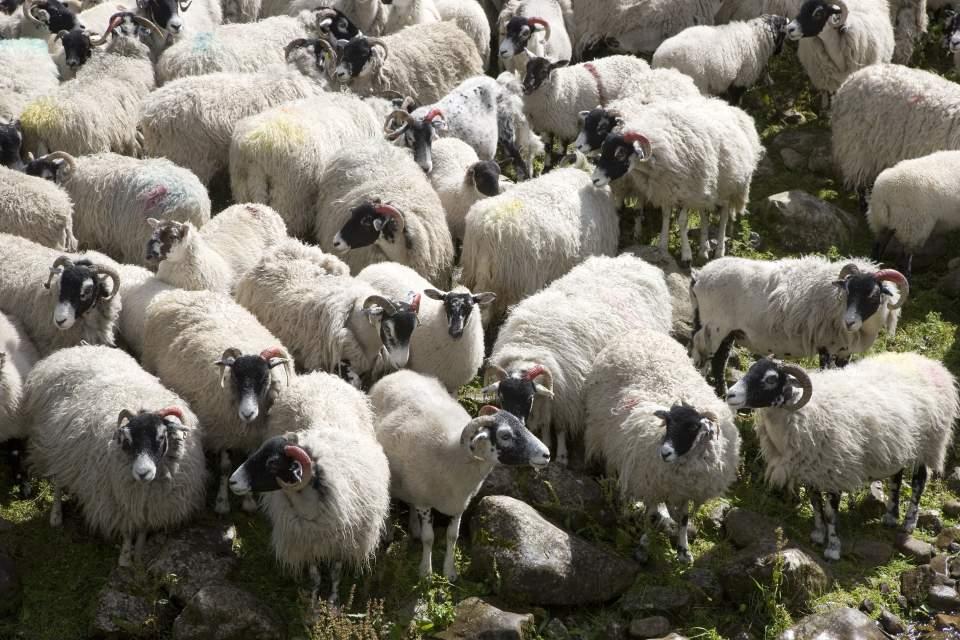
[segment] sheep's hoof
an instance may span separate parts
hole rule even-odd
[[[688,549],[684,549],[682,550],[678,550],[677,555],[677,559],[680,564],[684,565],[688,565],[692,564],[693,560],[692,555]]]
[[[881,520],[882,525],[888,527],[892,528],[897,527],[899,523],[898,518],[889,513],[885,513]]]
[[[31,482],[27,481],[23,481],[19,487],[19,494],[21,499],[26,500],[31,498],[33,494]]]
[[[214,509],[215,513],[222,515],[230,514],[230,508],[229,501],[225,500],[219,500],[219,498],[215,504]]]
[[[825,541],[825,532],[822,530],[818,530],[816,529],[811,532],[810,538],[811,542],[817,545],[822,545]]]
[[[456,581],[459,577],[456,569],[452,569],[454,570],[447,572],[445,570],[444,575],[445,579],[451,583]]]
[[[824,551],[824,557],[829,560],[834,561],[839,561],[841,554],[839,547],[828,546]]]

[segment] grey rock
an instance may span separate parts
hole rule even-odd
[[[946,233],[932,233],[923,246],[918,250],[913,251],[913,257],[912,266],[915,271],[941,265],[944,257],[952,255],[955,249],[948,240]],[[895,236],[889,244],[883,256],[884,261],[896,263],[905,255],[904,248]]]
[[[760,160],[756,170],[754,173],[754,177],[759,178],[764,178],[773,176],[778,173],[778,169],[769,154],[765,154]]]
[[[942,276],[938,283],[938,290],[949,298],[960,298],[960,270],[953,270]]]
[[[951,578],[956,579],[960,578],[960,561],[955,558],[951,558],[947,563],[948,567],[948,574]]]
[[[570,640],[570,634],[567,628],[559,618],[553,618],[545,627],[542,634],[545,640]]]
[[[646,616],[658,614],[668,616],[682,612],[691,605],[692,599],[689,591],[681,587],[666,585],[646,585],[642,587],[625,594],[619,603],[620,609],[630,616]]]
[[[130,638],[153,637],[157,631],[157,621],[166,617],[169,612],[165,611],[167,604],[144,594],[143,588],[130,568],[117,567],[111,573],[106,584],[98,594],[92,629],[95,636],[111,638]]]
[[[526,631],[534,626],[534,616],[530,614],[520,614],[508,612],[497,608],[477,597],[470,597],[460,602],[456,608],[454,621],[448,629],[435,636],[441,640],[523,640]]]
[[[732,557],[720,568],[719,577],[726,597],[733,602],[745,602],[756,590],[756,585],[772,585],[774,568],[778,562],[782,562],[782,573],[781,596],[784,604],[792,611],[801,611],[810,600],[824,592],[830,583],[830,578],[826,570],[816,558],[799,549],[791,548],[781,550],[779,559],[776,549],[772,550],[765,544],[742,551]]]
[[[901,595],[896,598],[897,606],[902,610],[906,611],[909,606],[909,601],[905,596]]]
[[[832,175],[834,171],[834,165],[831,150],[827,148],[820,147],[812,151],[808,159],[807,165],[807,169],[815,174],[827,176]]]
[[[958,539],[960,539],[960,527],[946,527],[937,536],[934,542],[934,546],[938,549],[942,550],[947,549]]]
[[[227,577],[237,564],[239,560],[232,550],[233,528],[225,526],[214,526],[210,527],[193,527],[183,530],[168,538],[148,567],[149,573],[164,584],[169,594],[183,605],[203,587],[224,584]]]
[[[764,225],[773,230],[771,234],[784,249],[795,251],[827,251],[832,246],[844,247],[849,244],[853,233],[858,225],[855,217],[834,205],[803,191],[795,190],[771,195],[758,205],[758,213],[764,218]]]
[[[624,624],[618,621],[611,621],[604,627],[604,638],[611,640],[624,640],[627,636],[627,629]]]
[[[723,588],[717,575],[711,570],[701,567],[693,567],[686,572],[684,578],[690,585],[695,598],[698,602],[705,603],[717,603],[721,601],[723,597]]]
[[[923,510],[918,517],[918,525],[921,529],[937,534],[943,529],[943,523],[939,512],[935,510]]]
[[[945,554],[938,554],[932,558],[929,564],[932,569],[940,576],[949,576],[949,557]]]
[[[780,151],[784,149],[790,149],[805,158],[820,150],[826,150],[829,154],[831,147],[831,138],[829,130],[816,127],[806,127],[804,128],[794,128],[786,129],[774,137],[770,144],[771,148]]]
[[[785,123],[796,126],[803,125],[806,121],[806,117],[800,112],[795,109],[791,108],[782,113]]]
[[[19,572],[15,563],[4,551],[0,551],[0,617],[14,616],[20,609],[22,603],[23,587]]]
[[[929,588],[927,603],[934,611],[945,612],[957,611],[960,607],[960,595],[955,588],[944,585],[935,585]]]
[[[921,565],[921,566],[910,568],[901,573],[900,578],[900,589],[902,596],[906,598],[907,602],[912,605],[916,606],[922,603],[926,596],[930,588],[934,583],[935,571],[928,565]]]
[[[955,270],[960,269],[960,257],[954,257],[948,261],[947,266],[948,270]]]
[[[864,598],[859,605],[858,609],[866,614],[872,614],[876,607],[874,601],[868,598]]]
[[[623,593],[633,582],[639,568],[634,562],[596,546],[551,524],[532,507],[518,500],[505,496],[489,496],[481,499],[470,522],[473,541],[471,570],[493,585],[496,594],[509,599],[536,604],[570,606],[608,601]]]
[[[955,518],[960,517],[960,501],[952,500],[945,502],[943,506],[943,511],[944,515],[950,518]]]
[[[823,613],[814,613],[804,618],[797,624],[780,635],[779,640],[824,640],[829,639],[886,640],[886,637],[873,621],[862,613],[852,608],[839,608]]]
[[[711,507],[707,513],[704,523],[707,532],[714,534],[720,534],[724,529],[724,523],[728,513],[732,510],[732,505],[726,499],[720,499]]]
[[[959,496],[960,496],[960,467],[954,467],[945,479],[946,485],[950,491]]]
[[[786,168],[792,171],[801,171],[805,169],[807,164],[806,158],[798,152],[789,148],[780,149],[780,156],[783,163]]]
[[[282,627],[274,617],[271,611],[251,594],[236,587],[225,585],[204,586],[192,597],[173,624],[173,640],[276,640],[286,635]]]
[[[928,563],[933,556],[935,550],[933,546],[908,534],[899,534],[896,539],[895,546],[897,551],[921,564]]]
[[[865,566],[877,566],[885,564],[894,556],[894,550],[893,546],[886,542],[872,539],[859,539],[854,541],[846,552],[860,559]]]
[[[906,632],[906,627],[899,617],[894,614],[887,609],[883,609],[878,619],[879,623],[883,629],[892,635],[898,635]]]
[[[776,529],[780,526],[778,522],[771,518],[743,508],[736,507],[729,510],[724,521],[724,528],[727,538],[738,548],[745,548],[760,542],[772,542],[776,540]]]
[[[856,504],[856,509],[860,515],[866,518],[879,518],[886,512],[886,496],[884,490],[882,481],[876,481],[870,484],[869,490],[862,494]]]
[[[667,618],[660,616],[652,616],[654,617],[640,618],[632,620],[629,627],[629,633],[630,637],[644,639],[659,638],[670,632],[671,624]]]

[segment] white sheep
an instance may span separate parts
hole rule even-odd
[[[915,529],[928,472],[941,473],[953,436],[953,427],[960,414],[960,397],[956,379],[942,363],[913,353],[885,353],[863,359],[843,369],[807,373],[802,368],[766,358],[760,360],[731,388],[726,400],[733,409],[754,408],[754,426],[766,465],[765,478],[771,486],[792,489],[805,485],[810,491],[814,517],[813,543],[826,544],[824,556],[832,561],[840,559],[841,543],[836,531],[836,519],[842,491],[858,491],[875,479],[892,478],[890,499],[882,523],[893,528],[900,520],[900,491],[905,468],[914,467],[910,502],[900,530],[910,534]]]
[[[45,356],[60,348],[78,345],[82,342],[114,346],[116,325],[120,310],[118,265],[108,257],[94,252],[65,254],[16,236],[0,233],[0,310],[18,316],[41,355]]]
[[[149,305],[158,294],[177,288],[159,279],[153,272],[142,267],[123,263],[118,270],[121,280],[120,296],[123,302],[118,321],[119,334],[123,345],[138,359],[142,357],[145,340],[146,311]]]
[[[488,19],[480,3],[475,0],[466,1],[460,0],[435,0],[434,4],[441,20],[454,23],[472,38],[482,59],[484,69],[489,64],[491,40],[491,23]]]
[[[62,525],[61,491],[66,490],[78,501],[88,526],[107,538],[122,537],[123,544],[118,564],[123,567],[141,559],[147,533],[183,525],[205,503],[206,470],[201,444],[203,432],[193,412],[182,399],[141,368],[132,357],[119,350],[101,346],[78,346],[57,352],[35,365],[24,387],[22,411],[30,437],[29,461],[35,473],[50,478],[54,488],[50,526]]]
[[[615,338],[633,329],[644,327],[667,334],[671,328],[672,304],[662,271],[629,253],[614,258],[597,256],[588,259],[542,290],[513,307],[496,340],[488,364],[497,378],[484,392],[495,391],[502,407],[528,423],[532,431],[541,433],[543,440],[549,447],[551,427],[557,432],[556,461],[563,466],[567,463],[567,436],[575,437],[581,434],[585,423],[583,385],[598,354]]]
[[[13,465],[13,481],[18,487],[22,498],[29,498],[32,493],[29,481],[23,470],[22,464],[24,451],[21,440],[29,435],[20,412],[20,405],[25,381],[30,371],[39,359],[36,348],[15,316],[0,313],[0,442],[15,441],[10,443]]]
[[[895,45],[892,62],[898,64],[907,64],[912,57],[915,47],[926,33],[928,29],[927,0],[889,0],[890,18],[894,29]]]
[[[440,291],[410,268],[399,264],[387,262],[371,265],[363,269],[356,277],[392,299],[405,299],[410,291],[423,296],[418,313],[419,325],[412,335],[407,368],[437,378],[452,395],[476,376],[483,362],[484,350],[484,334],[479,312],[474,314],[474,308],[490,304],[497,297],[491,292],[473,293],[462,285],[448,292]]]
[[[715,17],[716,24],[724,24],[735,21],[748,21],[766,14],[791,17],[796,16],[806,0],[725,0]]]
[[[900,311],[910,292],[906,277],[894,270],[878,270],[875,264],[858,258],[838,264],[818,255],[773,261],[727,258],[711,262],[694,274],[691,286],[691,300],[695,317],[692,348],[694,363],[703,369],[711,365],[715,384],[721,396],[725,386],[724,372],[731,345],[735,341],[752,352],[794,358],[819,356],[821,366],[826,367],[835,361],[842,366],[852,355],[870,349],[882,328],[890,335],[895,333]]]
[[[588,173],[577,168],[562,168],[546,173],[535,179],[515,185],[502,194],[478,201],[467,213],[462,256],[462,283],[472,291],[493,291],[497,296],[496,301],[484,310],[484,325],[494,322],[512,305],[535,293],[593,255],[616,255],[619,237],[619,219],[608,189],[594,188]]]
[[[22,4],[13,7],[12,13],[8,15],[5,11],[0,11],[0,39],[34,39],[45,40],[62,30],[71,30],[78,26],[76,14],[77,7],[74,3],[55,0],[24,0]]]
[[[0,69],[4,70],[0,80],[0,119],[17,119],[26,105],[41,95],[54,92],[59,84],[59,73],[48,51],[46,41],[33,38],[0,39]]]
[[[256,264],[264,254],[286,237],[286,227],[280,215],[268,206],[257,204],[238,204],[227,208],[199,229],[191,223],[148,218],[147,222],[153,229],[146,252],[149,259],[158,261],[157,276],[160,280],[184,289],[195,290],[206,289],[230,294],[242,275]]]
[[[572,59],[573,53],[570,35],[567,31],[563,5],[557,0],[508,0],[502,7],[497,21],[499,40],[498,52],[500,63],[506,71],[522,74],[526,68],[530,57],[542,57],[554,61]]]
[[[261,492],[261,505],[272,525],[271,545],[281,566],[296,573],[308,568],[314,584],[314,599],[320,588],[319,563],[329,563],[331,579],[330,603],[337,603],[341,569],[344,564],[362,569],[367,568],[379,546],[389,515],[390,472],[387,459],[375,436],[373,412],[365,395],[334,376],[319,371],[297,378],[272,407],[268,428],[269,438],[230,477],[230,488],[235,493],[246,496],[253,492]]]
[[[765,73],[771,57],[780,53],[786,33],[784,29],[789,19],[782,16],[766,15],[746,22],[737,22],[716,26],[697,26],[691,27],[666,40],[657,48],[652,60],[653,68],[674,68],[692,77],[701,92],[716,95],[728,94],[733,102],[738,102],[742,93],[753,86]]]
[[[227,488],[228,474],[231,470],[228,449],[255,450],[264,440],[267,414],[271,405],[293,378],[293,360],[278,339],[259,323],[253,315],[224,294],[208,291],[171,290],[157,294],[147,308],[144,328],[143,365],[189,401],[204,425],[203,444],[206,449],[220,453],[220,483],[215,508],[217,513],[228,513],[230,509]],[[256,510],[255,502],[248,496],[242,507],[248,511]],[[283,364],[284,375],[278,375],[272,370]]]
[[[446,549],[442,574],[449,581],[456,580],[455,553],[462,515],[490,472],[498,465],[545,467],[550,459],[549,450],[512,414],[488,406],[481,410],[481,415],[473,419],[435,378],[410,371],[399,371],[383,378],[369,392],[377,417],[377,437],[389,460],[392,496],[408,504],[410,509],[411,534],[422,541],[422,556],[419,568],[420,577],[432,574],[432,547],[434,539],[432,509],[451,517],[446,532]]]
[[[677,556],[682,563],[692,562],[687,540],[689,502],[693,502],[694,510],[708,500],[723,494],[737,478],[740,438],[732,414],[690,362],[684,348],[667,334],[643,328],[618,337],[599,353],[586,380],[583,393],[586,405],[585,445],[588,457],[604,461],[607,475],[617,478],[622,495],[632,501],[643,501],[648,509],[660,503],[667,503],[678,526]]]
[[[18,235],[48,247],[63,251],[74,251],[78,246],[73,230],[73,203],[66,192],[50,181],[0,166],[0,232]]]

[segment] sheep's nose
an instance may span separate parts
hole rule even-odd
[[[140,480],[145,480],[149,477],[150,473],[150,470],[144,470],[138,472],[138,476]]]
[[[255,416],[256,415],[254,411],[244,411],[240,413],[242,414],[241,415],[244,420],[248,421],[252,420]]]
[[[66,321],[66,319],[56,319],[55,322],[57,325],[58,326],[63,326]]]

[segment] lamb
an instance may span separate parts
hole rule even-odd
[[[0,166],[0,232],[18,235],[53,249],[70,252],[77,249],[77,241],[73,232],[73,204],[68,194],[50,181]]]
[[[26,105],[42,95],[55,91],[60,82],[57,68],[50,55],[45,41],[33,38],[22,38],[12,40],[0,39],[0,69],[5,70],[0,80],[0,119],[11,120],[18,118]]]
[[[814,87],[827,95],[835,93],[850,74],[866,66],[890,62],[895,48],[894,34],[887,0],[808,0],[801,8],[799,13],[786,27],[787,37],[798,42],[798,56]]]
[[[701,92],[716,95],[728,95],[732,103],[737,103],[744,92],[751,87],[764,75],[771,57],[780,53],[786,33],[784,28],[789,20],[783,16],[765,15],[746,22],[738,22],[717,26],[697,26],[691,27],[664,41],[654,53],[652,64],[654,68],[674,68],[692,77]]]
[[[220,483],[215,508],[216,513],[228,513],[230,509],[227,486],[230,463],[229,449],[254,450],[263,442],[267,415],[272,404],[293,378],[293,361],[284,346],[250,313],[224,294],[207,291],[170,290],[156,295],[146,311],[142,360],[145,367],[189,401],[205,426],[203,440],[206,449],[220,453]],[[249,496],[243,503],[244,510],[253,511],[257,507]],[[279,375],[272,370],[283,364],[284,375]]]
[[[509,0],[503,7],[498,18],[499,44],[499,56],[501,64],[505,70],[520,74],[526,69],[530,57],[543,57],[552,61],[571,60],[573,54],[570,35],[566,28],[563,8],[558,0]]]
[[[335,77],[341,83],[360,96],[379,95],[389,90],[396,90],[412,96],[422,104],[436,102],[452,90],[466,78],[482,74],[483,64],[476,46],[468,35],[453,23],[438,22],[411,26],[397,33],[380,38],[357,36],[346,44],[341,55],[336,55]]]
[[[305,369],[336,372],[356,386],[368,385],[390,370],[405,367],[409,357],[411,337],[416,327],[420,295],[406,301],[388,299],[366,283],[331,270],[329,263],[318,263],[313,254],[297,242],[287,242],[268,254],[242,278],[237,287],[236,299],[288,344],[299,365]]]
[[[371,389],[371,398],[377,417],[376,433],[389,461],[392,496],[410,505],[411,534],[422,541],[422,558],[418,569],[421,577],[432,575],[432,548],[434,539],[432,509],[451,517],[446,533],[446,551],[443,566],[443,576],[450,581],[456,580],[455,553],[462,515],[490,472],[498,465],[545,467],[550,461],[549,450],[515,416],[490,406],[482,407],[480,416],[473,419],[435,378],[410,371],[399,371],[384,378]]]
[[[943,231],[960,227],[960,198],[956,192],[955,180],[960,170],[960,151],[942,151],[919,158],[903,161],[881,173],[874,184],[866,220],[877,238],[872,258],[879,262],[891,240],[895,235],[907,251],[905,275],[910,279],[913,251],[921,249],[936,227]]]
[[[588,174],[577,168],[561,168],[517,185],[500,195],[478,201],[467,213],[462,256],[462,284],[473,291],[493,291],[498,299],[484,310],[484,324],[488,326],[500,318],[508,308],[540,290],[591,256],[616,254],[619,238],[619,219],[608,190],[594,188]]]
[[[664,223],[660,234],[660,247],[665,252],[670,213],[675,206],[681,206],[681,228],[685,231],[687,209],[700,209],[706,221],[711,210],[719,207],[720,215],[714,258],[725,255],[727,221],[746,211],[752,177],[764,152],[752,118],[743,111],[717,99],[695,100],[651,104],[637,115],[637,119],[626,124],[623,131],[609,134],[603,144],[593,177],[594,185],[602,186],[627,174],[646,202],[662,210]],[[689,265],[693,256],[686,233],[681,232],[681,261]],[[708,224],[701,224],[700,257],[706,259],[708,251]]]
[[[13,481],[18,486],[21,498],[28,499],[32,493],[30,483],[22,468],[23,450],[22,440],[28,436],[20,412],[20,403],[26,377],[39,359],[37,351],[21,324],[15,317],[0,313],[0,442],[8,442],[11,448],[13,467]]]
[[[878,270],[874,263],[861,259],[849,260],[841,265],[817,256],[771,261],[727,258],[709,263],[694,275],[691,285],[691,300],[694,312],[692,354],[695,365],[705,368],[710,364],[718,394],[722,396],[725,389],[724,370],[732,343],[736,341],[752,352],[795,358],[819,356],[821,368],[834,364],[843,366],[853,354],[865,352],[872,346],[882,328],[891,336],[895,333],[901,309],[909,295],[909,284],[901,273],[888,269]]]
[[[375,438],[373,413],[365,395],[330,374],[315,372],[298,378],[273,406],[269,422],[270,437],[230,477],[230,488],[234,493],[245,496],[254,491],[262,493],[261,505],[272,525],[271,543],[278,562],[285,568],[298,573],[307,567],[314,582],[314,599],[320,587],[319,563],[328,562],[332,579],[330,603],[337,604],[341,567],[346,564],[362,569],[368,567],[378,547],[389,517],[390,470],[386,456]]]
[[[232,194],[236,201],[259,202],[274,207],[284,220],[291,235],[301,238],[313,237],[312,205],[318,198],[318,181],[329,158],[340,149],[379,136],[382,118],[374,106],[350,94],[327,93],[322,95],[284,104],[240,121],[233,132],[229,155]]]
[[[429,176],[430,181],[438,195],[445,211],[447,223],[454,241],[462,241],[464,237],[466,215],[474,203],[482,199],[502,193],[511,183],[501,175],[499,166],[494,160],[480,161],[473,149],[464,142],[456,138],[440,138],[432,147],[433,168]]]
[[[727,402],[733,409],[755,408],[755,427],[766,466],[766,482],[776,487],[807,486],[810,492],[814,518],[813,543],[826,544],[824,557],[838,561],[842,546],[836,531],[836,517],[842,491],[857,491],[875,479],[892,477],[891,494],[882,523],[895,528],[900,518],[900,491],[905,467],[914,467],[910,503],[900,529],[909,535],[915,528],[928,472],[941,473],[953,435],[953,426],[960,415],[960,396],[955,378],[940,362],[912,353],[884,353],[863,359],[847,368],[808,373],[799,367],[764,358],[756,362],[728,393]]]
[[[687,540],[688,508],[691,501],[695,509],[709,499],[722,495],[737,478],[740,439],[733,415],[691,364],[683,347],[668,335],[642,328],[615,339],[596,357],[585,384],[586,420],[585,443],[588,457],[604,461],[608,477],[616,477],[622,494],[631,501],[643,501],[648,508],[663,502],[669,503],[672,517],[678,522],[677,557],[683,564],[693,562]],[[640,548],[639,557],[644,558],[646,549]]]
[[[18,315],[42,358],[61,348],[78,345],[84,340],[89,344],[114,346],[116,325],[120,310],[118,265],[108,257],[94,252],[64,254],[60,251],[42,246],[17,236],[0,233],[0,311]]]
[[[596,256],[575,267],[547,287],[516,305],[499,332],[487,364],[498,379],[484,389],[484,393],[495,392],[502,408],[528,423],[532,431],[541,433],[543,442],[549,446],[551,427],[557,432],[556,461],[563,466],[567,464],[567,436],[575,437],[581,434],[585,420],[585,407],[582,392],[585,381],[598,354],[616,337],[636,328],[644,327],[667,334],[671,327],[672,304],[662,271],[629,253],[615,258]]]
[[[490,304],[496,297],[494,293],[486,292],[475,294],[461,285],[448,292],[438,290],[409,267],[393,263],[378,263],[365,268],[355,277],[392,299],[402,299],[412,292],[424,295],[418,314],[419,325],[411,338],[410,353],[406,368],[437,378],[451,394],[455,394],[459,387],[473,380],[483,363],[484,349],[484,334],[480,318],[473,315],[474,308]]]
[[[411,267],[430,282],[446,288],[450,280],[454,257],[452,240],[440,200],[424,173],[406,151],[379,139],[342,150],[332,156],[318,185],[319,198],[314,205],[315,221],[315,240],[324,251],[337,253],[354,273],[375,262],[394,261]]]
[[[148,218],[147,223],[154,229],[146,250],[148,260],[158,261],[157,274],[158,279],[183,289],[198,290],[204,289],[225,293],[231,293],[240,277],[256,264],[265,253],[286,237],[286,228],[282,218],[270,207],[257,204],[241,204],[227,208],[199,230],[192,223]]]
[[[434,4],[441,20],[454,23],[473,40],[481,57],[484,69],[488,66],[490,57],[491,33],[491,24],[479,2],[474,1],[466,2],[458,0],[436,0]]]
[[[133,358],[119,350],[103,346],[80,346],[59,351],[35,365],[25,384],[22,409],[30,437],[29,463],[35,472],[52,480],[54,492],[50,523],[54,528],[62,525],[61,491],[66,489],[77,499],[89,527],[107,538],[122,537],[123,544],[118,564],[123,568],[141,560],[147,533],[183,525],[204,504],[206,472],[197,417],[182,399],[141,368]]]
[[[834,163],[840,168],[846,186],[860,192],[862,212],[866,211],[866,191],[881,172],[903,160],[917,158],[944,150],[960,150],[960,115],[956,106],[960,101],[960,86],[935,74],[898,65],[872,65],[851,75],[837,93],[832,107],[831,124]],[[866,105],[877,114],[877,118],[863,117]]]

